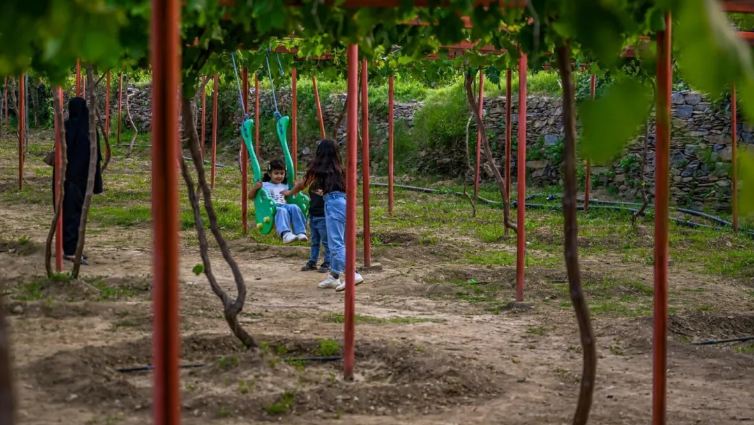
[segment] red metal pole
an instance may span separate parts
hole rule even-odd
[[[211,170],[211,188],[214,189],[216,174],[217,137],[218,125],[218,102],[219,80],[219,76],[216,72],[214,76],[213,93],[213,106],[212,129],[212,147]]]
[[[260,122],[260,89],[258,76],[255,72],[255,119],[254,123],[255,135],[255,145],[256,155],[259,157],[261,153]]]
[[[241,177],[241,202],[242,224],[242,231],[244,235],[248,233],[248,186],[248,153],[244,143],[241,143],[240,151]],[[242,73],[243,109],[244,107],[244,113],[248,113],[248,96],[249,90],[248,73],[248,69],[244,67]],[[259,122],[255,121],[255,128],[259,128]]]
[[[58,98],[59,109],[55,108],[54,122],[55,128],[55,192],[56,206],[63,193],[63,180],[62,169],[63,165],[62,146],[63,142],[62,133],[62,127],[63,123],[58,120],[63,116],[63,90],[61,86],[56,87],[54,95]],[[59,201],[60,209],[56,223],[55,244],[55,266],[57,272],[61,272],[63,268],[63,209],[63,203]]]
[[[481,129],[477,128],[477,135],[475,155],[476,161],[475,169],[474,192],[474,198],[478,198],[481,175]],[[478,107],[479,115],[483,114],[483,101],[484,73],[480,68],[479,79]]]
[[[585,163],[585,182],[584,205],[584,212],[588,211],[589,207],[590,196],[591,188],[591,164],[588,158]],[[596,75],[591,73],[590,82],[590,95],[593,100],[596,96]]]
[[[357,149],[358,115],[358,74],[359,70],[358,45],[350,44],[347,49],[348,86],[347,125],[347,163],[346,186],[347,193],[346,220],[346,263],[345,278],[346,282],[344,314],[344,378],[352,381],[355,358],[355,325],[354,321],[355,305],[355,283],[356,237],[356,202],[357,180]]]
[[[110,132],[110,114],[111,82],[111,72],[107,70],[106,77],[106,82],[105,105],[105,122],[104,124],[105,132],[109,138]]]
[[[528,68],[527,59],[527,55],[522,53],[519,60],[519,103],[517,169],[517,251],[516,274],[516,300],[520,302],[524,299],[526,242],[525,219],[526,185],[526,153],[527,119],[527,72]]]
[[[512,139],[512,82],[511,69],[506,69],[506,102],[505,123],[506,127],[505,146],[505,186],[506,199],[510,200],[511,186]]]
[[[732,87],[731,96],[731,145],[732,177],[731,185],[732,191],[732,224],[734,232],[738,232],[739,228],[738,211],[738,196],[737,192],[738,182],[737,155],[737,104],[735,83]]]
[[[203,85],[203,89],[201,95],[201,123],[200,152],[203,160],[204,157],[206,142],[206,93]]]
[[[23,189],[23,171],[25,155],[25,130],[26,124],[25,119],[26,117],[25,108],[26,110],[25,101],[26,96],[25,91],[25,75],[21,74],[19,81],[19,94],[17,115],[18,117],[18,185],[19,191]]]
[[[81,71],[80,60],[78,59],[76,60],[75,73],[75,93],[77,97],[82,97],[83,95],[83,88]]]
[[[118,99],[117,114],[117,122],[116,139],[116,143],[120,144],[120,139],[122,124],[122,107],[123,85],[123,73],[121,72],[119,79]]]
[[[292,134],[291,138],[292,142],[291,150],[294,169],[294,175],[298,168],[298,143],[297,120],[297,110],[298,106],[297,93],[297,69],[293,66],[291,73],[292,77],[291,84],[292,101],[291,112]]]
[[[370,219],[370,155],[369,124],[368,93],[368,61],[363,58],[361,72],[361,107],[362,119],[361,123],[362,147],[362,175],[363,180],[362,184],[363,198],[363,224],[364,228],[363,232],[364,244],[364,266],[367,267],[371,266],[371,242]]]
[[[317,85],[316,76],[312,75],[312,82],[315,101],[317,114],[317,117],[319,121],[320,133],[320,138],[325,140],[326,136],[324,122],[319,94]]]
[[[669,211],[669,174],[671,97],[672,93],[671,39],[672,35],[671,19],[669,11],[665,17],[666,29],[657,33],[658,60],[657,64],[656,135],[655,160],[655,199],[654,294],[653,377],[653,400],[652,411],[653,425],[664,425],[666,421],[666,385],[667,353],[666,348],[667,326],[669,238],[668,233]]]
[[[390,74],[388,81],[388,211],[390,215],[393,215],[394,207],[394,76]]]
[[[179,425],[181,411],[178,360],[180,349],[178,274],[180,253],[178,237],[179,225],[177,158],[179,154],[179,123],[180,63],[179,52],[180,4],[178,0],[152,0],[151,49],[152,81],[152,206],[154,246],[153,253],[153,326],[154,374],[153,405],[154,423],[160,425]]]

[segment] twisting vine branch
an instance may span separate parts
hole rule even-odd
[[[55,147],[56,149],[60,148],[60,154],[62,157],[62,163],[60,179],[60,191],[59,196],[55,198],[54,207],[54,213],[46,241],[45,250],[45,267],[48,278],[53,277],[53,272],[51,262],[53,238],[57,229],[57,223],[62,211],[62,206],[65,190],[64,184],[67,164],[67,145],[65,139],[65,128],[63,120],[63,106],[60,102],[58,97],[53,92],[54,114],[54,120],[58,122],[56,139],[61,141],[60,145]],[[53,192],[54,194],[56,189],[54,186]]]

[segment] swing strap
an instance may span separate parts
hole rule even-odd
[[[274,115],[276,122],[283,116],[279,111],[277,99],[276,98],[275,87],[270,65],[269,60],[271,49],[268,47],[266,52],[265,59],[267,69],[270,80],[272,94],[275,111],[274,110]],[[282,72],[282,67],[280,69]]]
[[[238,92],[239,96],[239,103],[241,110],[243,114],[242,122],[246,120],[250,115],[245,109],[243,99],[243,92],[239,78],[238,71],[235,58],[235,52],[231,53],[232,62],[234,70],[235,78],[237,85]]]

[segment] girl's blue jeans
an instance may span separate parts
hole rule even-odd
[[[324,196],[325,210],[326,231],[330,254],[330,269],[332,273],[341,274],[345,271],[345,244],[344,240],[346,220],[346,200],[344,192],[330,192]]]
[[[323,264],[328,265],[330,264],[330,253],[327,233],[326,218],[325,216],[316,217],[311,215],[310,220],[311,246],[309,262],[313,264],[317,262],[320,251],[320,244],[323,244],[324,252]]]
[[[297,205],[291,204],[276,204],[275,226],[277,233],[281,236],[287,232],[291,232],[296,235],[306,233],[306,220],[301,210]]]

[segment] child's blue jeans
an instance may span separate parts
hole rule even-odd
[[[281,237],[284,233],[291,232],[296,235],[306,233],[306,223],[305,218],[301,210],[297,205],[291,204],[276,204],[275,226],[276,230]]]
[[[346,213],[346,200],[344,192],[330,192],[324,196],[326,222],[328,243],[330,252],[330,269],[332,273],[341,274],[345,272],[345,243],[344,239],[345,235]]]
[[[326,217],[322,216],[320,217],[310,216],[311,248],[309,262],[313,264],[317,262],[320,251],[320,242],[323,246],[324,252],[323,264],[328,265],[330,264],[330,255],[327,232]]]

